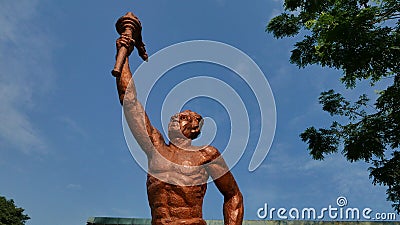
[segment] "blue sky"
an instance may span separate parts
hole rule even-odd
[[[149,56],[170,45],[185,41],[202,39],[222,42],[234,46],[249,55],[263,71],[274,93],[277,115],[277,128],[273,144],[267,157],[255,172],[248,172],[248,166],[252,153],[247,151],[232,171],[245,198],[245,219],[257,219],[257,209],[267,203],[272,207],[311,207],[320,208],[335,204],[337,197],[346,196],[351,207],[370,207],[376,212],[394,212],[386,200],[385,187],[373,186],[368,176],[368,163],[347,163],[341,155],[330,156],[323,162],[312,160],[298,135],[307,127],[313,125],[317,127],[329,125],[332,119],[318,104],[319,92],[333,88],[354,97],[366,91],[372,96],[374,91],[362,82],[356,90],[343,90],[343,85],[338,82],[341,72],[312,66],[301,70],[288,62],[294,39],[276,40],[264,31],[267,21],[282,11],[282,2],[273,0],[258,0],[245,4],[240,1],[215,0],[195,1],[75,1],[22,0],[18,1],[2,1],[0,9],[0,122],[0,195],[14,199],[17,205],[23,207],[32,219],[28,221],[28,225],[58,224],[63,225],[84,224],[89,216],[136,217],[150,217],[145,184],[146,174],[134,161],[125,142],[121,119],[121,108],[118,102],[114,79],[110,73],[114,63],[116,31],[114,25],[117,19],[130,10],[142,20],[144,40]],[[227,141],[227,113],[215,102],[205,99],[197,99],[184,106],[220,120],[214,145],[222,149]],[[177,68],[168,72],[176,77],[163,84],[171,86],[183,78],[204,74],[222,77],[228,77],[230,72],[217,66],[198,63]],[[222,197],[214,185],[210,184],[204,201],[204,218],[209,219],[222,219]],[[152,105],[148,108],[150,117],[156,126],[161,126],[158,104],[165,94],[164,88],[152,92]],[[259,125],[256,111],[252,111],[252,97],[246,95],[247,87],[231,78],[232,86],[247,97],[255,133]],[[130,66],[134,69],[141,63],[135,52]]]

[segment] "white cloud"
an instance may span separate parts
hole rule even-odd
[[[38,0],[23,0],[19,1],[4,1],[0,10],[0,68],[2,68],[0,75],[0,119],[1,123],[0,130],[1,147],[15,148],[25,153],[38,152],[45,152],[46,146],[46,142],[38,127],[33,123],[31,113],[35,111],[35,101],[43,94],[48,92],[51,85],[51,42],[48,36],[41,30],[42,28],[33,24],[37,15],[38,4]]]
[[[58,120],[64,124],[66,128],[67,128],[70,130],[71,134],[77,135],[81,138],[86,138],[89,136],[88,132],[81,127],[76,121],[68,117],[64,116],[60,117],[58,117]]]
[[[302,176],[307,184],[315,189],[314,192],[319,191],[326,195],[343,195],[347,197],[352,201],[361,204],[369,204],[373,203],[379,204],[379,207],[383,208],[388,206],[385,200],[385,187],[374,186],[371,179],[369,178],[368,163],[362,162],[358,162],[352,163],[348,161],[340,154],[334,154],[326,157],[324,161],[319,161],[311,159],[307,154],[304,148],[304,154],[294,156],[290,154],[293,146],[286,144],[277,143],[275,149],[272,149],[268,159],[259,169],[264,173],[269,175],[279,174],[285,177],[291,177]],[[334,193],[323,193],[328,190]],[[368,196],[367,200],[364,196]],[[315,179],[317,177],[320,179]]]

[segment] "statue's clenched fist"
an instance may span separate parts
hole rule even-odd
[[[128,53],[128,57],[132,52],[134,48],[135,42],[135,40],[134,39],[126,35],[121,35],[120,38],[119,37],[116,41],[117,52],[121,47],[124,47],[128,50],[127,55]]]

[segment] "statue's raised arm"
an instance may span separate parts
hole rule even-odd
[[[116,42],[117,51],[116,64],[112,73],[116,77],[116,81],[120,103],[123,107],[126,120],[133,135],[143,150],[147,155],[149,154],[160,145],[165,145],[165,142],[160,132],[154,127],[152,125],[142,105],[139,101],[137,97],[135,85],[129,65],[129,57],[135,46],[138,48],[139,55],[145,60],[147,61],[147,54],[143,44],[140,31],[141,31],[140,23],[136,17],[131,13],[129,13],[119,19],[116,25],[117,29],[121,36]]]

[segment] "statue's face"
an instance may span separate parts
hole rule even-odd
[[[198,137],[201,132],[201,128],[203,124],[203,120],[201,116],[195,112],[188,110],[186,110],[182,112],[171,117],[171,121],[169,125],[169,137],[171,138],[178,137],[182,137],[182,135],[187,138],[192,139],[192,140]]]

